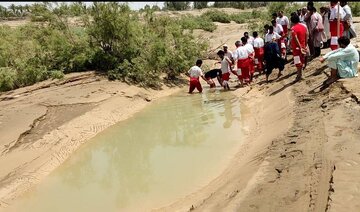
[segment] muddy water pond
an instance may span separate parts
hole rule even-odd
[[[185,91],[156,101],[132,117],[116,124],[100,133],[85,144],[77,151],[63,164],[32,190],[19,199],[10,207],[9,211],[43,212],[91,211],[146,211],[166,205],[194,192],[207,184],[221,173],[238,150],[243,138],[243,122],[242,117],[246,110],[239,99],[229,92],[223,92],[219,90],[211,91],[205,90],[203,94],[186,95]]]

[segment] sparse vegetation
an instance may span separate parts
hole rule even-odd
[[[53,8],[53,5],[46,3],[39,3],[34,6],[36,12],[34,17],[42,17],[42,22],[29,23],[21,27],[13,28],[6,26],[0,26],[0,91],[4,91],[33,84],[46,79],[63,77],[65,73],[93,69],[108,73],[109,79],[117,79],[145,86],[158,87],[161,75],[165,74],[168,80],[174,79],[180,74],[187,70],[194,62],[207,48],[207,44],[194,38],[191,33],[185,33],[185,29],[202,27],[211,30],[216,25],[209,21],[200,23],[200,19],[194,18],[196,25],[192,26],[183,19],[172,19],[154,16],[152,10],[145,10],[144,21],[140,21],[138,14],[130,10],[129,6],[115,2],[105,3],[95,2],[91,8],[84,8],[82,20],[85,28],[72,26],[68,22],[68,17],[72,16],[72,13],[67,13],[63,6]]]
[[[227,1],[215,1],[213,7],[218,8],[228,8],[245,9],[252,8],[265,7],[270,3],[265,1],[263,2],[245,2]]]
[[[178,11],[190,9],[190,2],[188,1],[165,1],[164,4],[164,10],[174,10]]]
[[[209,7],[208,6],[208,2],[206,1],[195,1],[194,4],[194,9],[201,9]]]
[[[360,16],[360,2],[348,2],[349,5],[351,9],[352,13],[352,15],[356,17]]]
[[[16,28],[0,26],[0,92],[32,84],[45,79],[62,78],[65,73],[88,70],[95,70],[107,73],[110,79],[119,79],[130,83],[134,83],[144,86],[158,87],[160,76],[165,75],[170,80],[175,78],[193,64],[197,57],[201,56],[207,48],[207,43],[192,36],[192,30],[197,29],[213,32],[216,28],[214,22],[229,23],[233,21],[240,24],[247,23],[250,31],[262,31],[264,24],[269,22],[272,13],[283,9],[286,16],[307,4],[298,4],[282,2],[215,2],[214,7],[235,7],[242,8],[267,6],[267,10],[257,9],[250,11],[230,14],[218,9],[211,9],[199,16],[185,15],[172,18],[155,15],[155,11],[159,11],[160,7],[147,5],[138,12],[131,11],[128,5],[115,2],[103,3],[95,2],[91,8],[80,2],[69,4],[46,3],[36,3],[22,8],[13,5],[8,8],[0,7],[1,19],[15,15],[21,17],[25,15],[30,15],[32,22]],[[166,2],[166,9],[177,10],[187,9],[190,2]],[[360,4],[356,2],[349,2],[354,16],[358,16],[360,12]],[[76,26],[68,23],[71,17],[81,17],[81,24]],[[194,7],[202,8],[207,6],[207,2],[194,2]]]

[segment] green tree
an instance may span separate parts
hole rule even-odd
[[[169,1],[165,1],[164,4],[164,9],[167,10],[174,10],[178,11],[182,10],[186,10],[190,8],[190,3],[189,1],[175,2]]]
[[[194,4],[194,9],[200,9],[207,8],[208,2],[206,1],[195,1]]]

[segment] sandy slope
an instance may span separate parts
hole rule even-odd
[[[305,80],[296,84],[292,83],[295,77],[295,66],[288,65],[283,77],[266,85],[262,75],[251,88],[241,88],[233,91],[251,110],[246,120],[248,128],[248,138],[223,174],[197,192],[157,210],[162,211],[341,211],[359,211],[360,185],[358,181],[360,170],[360,133],[359,78],[342,80],[321,91],[315,88],[326,78],[326,66],[316,61],[312,61],[305,71]],[[5,207],[15,198],[38,182],[59,165],[84,142],[102,130],[118,121],[125,119],[149,104],[150,100],[171,94],[180,89],[165,87],[160,91],[147,90],[117,82],[110,82],[92,72],[69,74],[64,81],[48,81],[0,95],[0,208]],[[241,37],[244,29],[242,25],[232,24],[218,24],[218,28],[213,34],[196,30],[197,35],[209,40],[213,49],[225,42],[233,49],[233,43]],[[204,66],[205,70],[215,67],[214,61],[208,60]]]
[[[239,151],[238,155],[225,172],[204,188],[170,205],[156,210],[157,211],[272,211],[276,212],[281,211],[360,211],[360,188],[358,180],[360,175],[360,131],[359,78],[340,80],[324,90],[318,88],[327,77],[328,73],[326,65],[314,60],[307,67],[305,73],[305,80],[294,84],[295,74],[295,67],[289,63],[283,77],[269,84],[258,83],[245,95],[252,110],[252,116],[249,121],[252,122],[247,142]],[[359,38],[352,42],[359,43]],[[324,54],[329,50],[323,50]]]

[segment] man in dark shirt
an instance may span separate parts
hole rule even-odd
[[[215,82],[211,79],[217,78],[218,81],[221,86],[222,84],[221,78],[222,74],[221,69],[213,69],[205,73],[205,76],[204,74],[206,81],[207,79],[210,85],[210,88],[216,87]]]
[[[280,55],[280,51],[275,38],[273,38],[273,40],[265,45],[264,62],[265,62],[266,82],[268,82],[268,78],[271,73],[272,73],[273,69],[277,68],[279,69],[278,78],[283,74],[280,73],[284,70],[285,66],[285,61]]]

